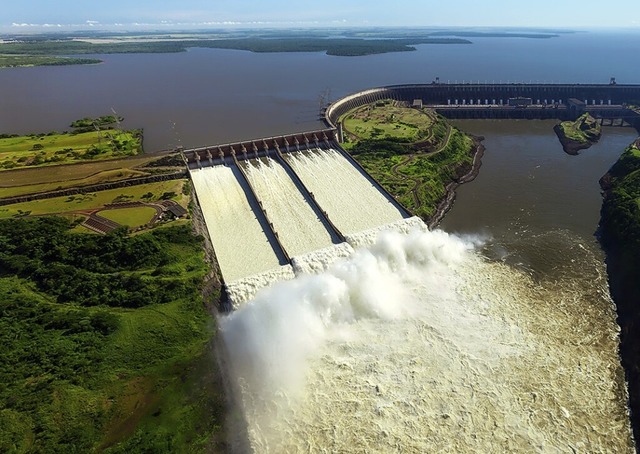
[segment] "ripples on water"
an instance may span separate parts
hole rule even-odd
[[[303,276],[270,288],[222,322],[222,328],[249,428],[250,442],[256,452],[429,452],[632,451],[623,375],[617,356],[618,331],[601,264],[594,252],[562,231],[538,238],[542,257],[556,251],[555,268],[535,277],[525,266],[513,266],[490,257],[497,246],[508,255],[511,245],[494,245],[490,239],[460,238],[441,231],[419,231],[406,234],[388,232],[321,274]],[[573,261],[579,261],[583,273],[574,273]]]

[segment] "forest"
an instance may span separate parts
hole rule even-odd
[[[85,452],[110,448],[108,452],[158,452],[180,450],[188,445],[196,452],[203,450],[220,426],[223,413],[220,392],[200,385],[194,392],[182,382],[200,380],[199,363],[214,332],[201,295],[205,266],[202,255],[201,238],[193,235],[189,225],[159,228],[138,236],[127,236],[125,229],[105,235],[71,233],[74,223],[59,216],[0,220],[0,363],[0,452]]]

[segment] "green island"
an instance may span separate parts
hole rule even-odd
[[[203,241],[190,217],[191,191],[182,159],[176,154],[140,155],[95,160],[83,155],[38,166],[28,166],[2,171],[0,194],[0,315],[0,452],[198,452],[223,451],[226,444],[223,427],[227,404],[219,370],[212,360],[216,330],[212,303],[219,300],[219,286],[205,256]],[[107,116],[80,120],[71,124],[80,136],[101,131],[103,143],[113,119]],[[19,142],[33,137],[5,137],[16,142],[2,151],[33,159],[41,152]],[[61,142],[73,134],[35,135],[36,143]]]
[[[190,48],[207,48],[245,50],[253,52],[324,52],[329,55],[340,56],[359,56],[392,52],[412,51],[417,50],[412,45],[425,44],[470,44],[470,41],[459,38],[438,38],[372,39],[350,38],[271,38],[250,37],[246,38],[204,39],[169,41],[161,40],[138,42],[93,42],[73,40],[36,41],[0,43],[0,55],[41,56],[129,53],[166,53],[183,52]]]
[[[574,121],[564,121],[555,126],[554,130],[563,146],[564,151],[568,154],[573,155],[577,155],[580,150],[588,148],[599,140],[601,136],[601,126],[599,122],[588,113],[584,113]]]
[[[194,47],[242,50],[254,52],[324,52],[328,55],[339,56],[361,56],[393,52],[416,51],[415,45],[450,44],[471,44],[470,39],[495,38],[545,39],[554,38],[567,31],[550,30],[535,32],[527,31],[490,31],[455,29],[424,29],[372,28],[360,29],[320,28],[315,30],[273,30],[267,29],[227,30],[156,32],[132,32],[124,33],[101,31],[86,31],[70,33],[44,33],[33,35],[12,35],[0,36],[5,41],[0,43],[0,67],[82,64],[94,64],[102,61],[94,58],[66,57],[72,55],[128,53],[167,53],[182,52]]]
[[[620,354],[627,376],[630,406],[631,410],[640,408],[640,316],[638,296],[640,292],[640,138],[626,149],[617,161],[601,179],[600,184],[604,192],[598,236],[607,256],[607,268],[611,294],[616,306],[621,333]]]
[[[24,135],[8,134],[0,134],[0,170],[24,167],[32,167],[59,164],[66,164],[89,160],[103,160],[136,155],[142,153],[142,130],[124,130],[113,125],[119,125],[121,118],[111,115],[100,117],[95,119],[87,118],[75,121],[71,124],[72,130],[61,132],[53,131],[46,133]]]
[[[359,164],[408,210],[424,219],[431,225],[438,222],[451,203],[457,185],[474,177],[478,167],[482,149],[478,139],[472,137],[452,126],[443,118],[429,108],[413,108],[396,101],[386,100],[356,108],[341,117],[345,139],[344,146]]]

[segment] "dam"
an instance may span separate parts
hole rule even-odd
[[[335,142],[328,139],[335,130],[327,130],[300,137],[295,135],[217,146],[214,154],[207,150],[207,158],[200,158],[196,152],[190,166],[190,173],[228,293],[235,305],[252,297],[257,289],[282,279],[290,279],[307,268],[303,256],[321,249],[334,258],[351,254],[352,250],[348,243],[349,237],[360,232],[406,219],[412,216],[358,166]],[[317,140],[319,133],[325,140]]]
[[[576,238],[562,240],[570,252],[548,281],[485,254],[494,247],[491,237],[458,237],[439,230],[430,230],[395,202],[339,146],[339,128],[330,121],[341,101],[325,112],[329,129],[183,151],[234,310],[220,320],[220,328],[229,360],[228,371],[246,423],[246,443],[231,447],[241,452],[634,452],[624,374],[617,355],[619,329],[598,258]],[[580,264],[580,273],[562,272],[574,260]]]

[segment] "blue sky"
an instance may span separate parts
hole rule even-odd
[[[5,31],[32,28],[46,24],[50,27],[86,27],[102,28],[115,26],[129,28],[144,24],[148,26],[159,25],[169,28],[175,26],[193,27],[202,26],[217,26],[221,24],[246,25],[302,26],[306,25],[327,26],[335,25],[356,26],[374,25],[379,26],[502,26],[583,28],[602,27],[613,28],[640,27],[640,0],[616,0],[611,2],[588,0],[399,0],[393,2],[376,0],[325,0],[321,2],[304,0],[164,0],[21,0],[4,2],[0,14],[0,27]]]

